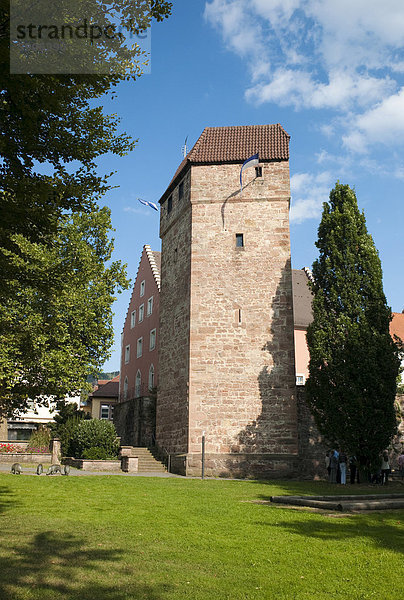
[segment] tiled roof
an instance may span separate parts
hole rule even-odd
[[[393,317],[391,322],[390,325],[390,332],[392,336],[396,335],[398,337],[402,340],[403,344],[404,342],[404,313],[392,313]]]
[[[289,141],[290,137],[278,123],[274,125],[263,125],[205,128],[195,145],[186,158],[193,163],[202,163],[243,162],[252,155],[258,153],[261,161],[276,160],[289,160]]]
[[[294,327],[306,328],[311,323],[313,318],[312,311],[312,294],[308,284],[309,278],[305,269],[299,270],[292,269],[292,282],[293,300],[294,322]]]
[[[103,385],[99,386],[97,390],[95,390],[91,395],[90,393],[90,397],[113,398],[118,398],[119,392],[119,375],[118,378],[118,382],[115,377],[114,380],[109,381]]]
[[[233,126],[225,127],[206,127],[192,149],[179,165],[167,189],[160,200],[162,202],[174,186],[184,170],[192,164],[205,164],[242,163],[251,156],[258,152],[261,162],[289,160],[289,143],[290,137],[279,123],[270,125]]]

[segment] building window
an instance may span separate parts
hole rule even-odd
[[[145,293],[145,281],[142,281],[140,285],[140,297],[143,297]]]
[[[123,394],[124,400],[127,400],[128,392],[128,379],[126,375],[124,382],[124,387]]]
[[[183,200],[182,199],[184,195],[184,184],[182,181],[179,185],[179,200]]]
[[[131,317],[131,328],[135,327],[136,321],[136,310],[134,310],[133,312],[132,310]]]
[[[103,420],[112,420],[113,416],[113,406],[112,406],[108,404],[102,404],[100,408],[100,419]]]
[[[170,214],[172,210],[172,197],[171,195],[168,199],[167,204],[167,210],[168,214]]]
[[[125,364],[128,364],[130,360],[130,345],[127,345],[125,348]]]
[[[147,316],[150,316],[152,314],[153,308],[153,295],[152,297],[148,299],[147,306]]]
[[[154,387],[154,377],[155,371],[154,373],[154,368],[153,364],[152,364],[149,369],[149,380],[148,384],[149,390],[152,390]]]
[[[136,376],[135,385],[135,397],[140,397],[141,393],[141,373],[138,369]]]
[[[236,236],[236,247],[239,248],[243,248],[244,246],[244,235],[241,233],[237,233]]]
[[[256,168],[255,166],[256,176],[257,178],[261,178],[262,176],[262,167],[258,166]]]
[[[150,351],[155,349],[156,341],[156,329],[154,329],[150,331],[150,335],[149,348]]]
[[[296,385],[301,386],[305,385],[305,376],[303,375],[296,375]]]
[[[143,321],[144,319],[144,304],[141,304],[139,308],[139,313],[138,317],[139,323]]]
[[[143,350],[143,337],[142,337],[137,340],[137,358],[139,358],[142,356]]]

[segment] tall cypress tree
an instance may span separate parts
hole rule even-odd
[[[313,263],[313,321],[307,332],[307,340],[310,353],[309,378],[306,385],[308,402],[320,432],[332,443],[355,455],[363,466],[370,465],[389,444],[397,428],[395,408],[396,382],[399,366],[398,350],[389,333],[391,310],[387,305],[383,289],[381,263],[371,235],[367,231],[365,217],[359,210],[355,193],[349,186],[337,183],[324,207],[316,244],[319,250],[319,258]]]

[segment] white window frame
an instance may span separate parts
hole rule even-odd
[[[145,280],[143,280],[140,285],[140,297],[143,297],[145,293]]]
[[[139,323],[143,322],[144,318],[144,304],[142,304],[139,306],[138,317],[138,321]]]
[[[155,349],[156,345],[156,330],[155,328],[151,330],[149,336],[149,351],[151,351]],[[152,346],[152,339],[154,339],[154,343]]]
[[[140,397],[141,393],[141,373],[139,369],[136,374],[135,383],[135,396],[136,398]]]
[[[130,325],[131,329],[135,327],[136,323],[136,310],[135,310],[131,312],[131,318]]]
[[[302,374],[296,374],[296,385],[300,386],[305,385],[305,376]]]
[[[100,420],[112,420],[112,408],[110,404],[108,404],[102,403],[100,406]],[[103,411],[103,409],[107,409],[108,415],[107,417],[103,416],[102,417]]]
[[[149,379],[148,384],[149,390],[152,390],[154,387],[154,383],[155,371],[154,366],[152,363],[149,368]]]
[[[143,353],[143,337],[139,337],[137,341],[137,358],[138,358],[142,357]]]
[[[147,302],[147,316],[148,316],[152,315],[153,309],[153,296],[149,298]]]
[[[125,364],[128,364],[130,361],[130,344],[125,346],[125,354],[124,358]]]

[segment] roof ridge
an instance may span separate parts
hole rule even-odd
[[[146,244],[144,248],[146,252],[150,265],[159,293],[160,292],[161,286],[161,275],[158,268],[153,252],[150,245]]]

